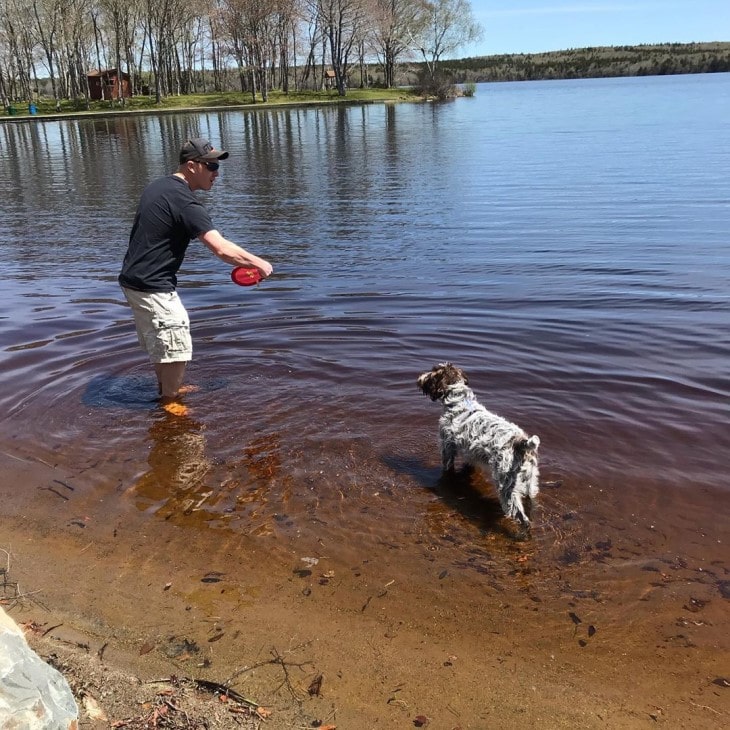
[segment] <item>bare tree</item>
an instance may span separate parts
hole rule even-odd
[[[2,76],[0,91],[4,104],[15,97],[32,99],[32,80],[35,80],[37,88],[37,79],[34,61],[34,50],[35,42],[29,24],[21,21],[31,12],[28,0],[8,0],[0,5],[0,72]]]
[[[34,31],[37,35],[43,52],[43,61],[48,71],[56,110],[60,112],[60,100],[57,75],[57,51],[56,42],[58,33],[61,26],[60,22],[63,12],[63,6],[61,0],[32,0],[32,15],[34,23]]]
[[[400,58],[411,51],[413,37],[421,34],[428,20],[427,8],[421,0],[373,0],[370,11],[371,19],[373,45],[383,69],[385,88],[391,88],[396,85],[395,73],[397,64]]]
[[[483,34],[483,30],[474,18],[469,0],[423,0],[427,19],[419,31],[413,33],[414,39],[425,61],[431,80],[435,79],[437,66],[442,57],[453,53],[461,47],[479,40]]]
[[[323,44],[324,35],[322,29],[317,0],[308,0],[301,7],[300,26],[306,26],[307,58],[298,85],[298,89],[312,88],[316,89],[321,87],[321,81],[317,81],[317,51]]]
[[[90,109],[90,97],[88,81],[88,76],[93,40],[93,30],[90,20],[91,16],[90,12],[91,0],[68,0],[63,18],[62,27],[63,56],[66,60],[65,68],[66,84],[66,97],[77,100],[83,96],[85,108]]]
[[[220,28],[221,36],[226,38],[229,44],[229,50],[237,66],[241,91],[243,94],[247,91],[249,84],[247,73],[250,55],[248,45],[248,20],[245,0],[221,0],[220,7]],[[255,86],[254,79],[250,79],[252,88],[253,99],[255,103]]]
[[[362,29],[365,23],[366,15],[363,0],[318,0],[318,12],[326,39],[327,37],[337,89],[340,96],[346,96],[347,81],[350,63],[350,55]]]

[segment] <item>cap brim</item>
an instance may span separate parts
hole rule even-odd
[[[217,150],[214,149],[201,157],[196,158],[202,160],[224,160],[228,158],[229,154],[227,151]]]

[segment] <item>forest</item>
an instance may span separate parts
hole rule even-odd
[[[583,48],[535,54],[495,55],[442,62],[442,70],[450,72],[458,82],[512,81],[679,74],[730,72],[730,42],[682,44],[672,43],[649,45]]]
[[[398,85],[397,70],[404,60],[419,60],[433,78],[442,58],[456,56],[459,48],[478,39],[483,31],[474,20],[469,0],[1,0],[0,5],[0,97],[4,100],[34,100],[40,95],[51,95],[59,108],[62,99],[85,100],[87,107],[90,97],[89,77],[103,73],[103,92],[117,94],[122,105],[127,92],[153,95],[159,104],[161,97],[238,90],[266,102],[269,88],[282,91],[320,89],[329,83],[343,97],[348,87],[372,84],[368,68],[378,66],[380,84],[388,88]],[[111,69],[120,83],[106,84]]]

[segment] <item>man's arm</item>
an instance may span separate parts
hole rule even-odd
[[[259,270],[264,277],[268,277],[273,272],[273,268],[269,262],[249,252],[232,242],[223,237],[217,230],[213,229],[198,236],[199,240],[220,259],[229,264],[235,266],[253,266]]]

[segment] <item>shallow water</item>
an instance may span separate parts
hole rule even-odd
[[[0,126],[0,184],[5,192],[0,219],[4,306],[0,320],[0,447],[7,455],[54,465],[74,487],[72,497],[103,518],[133,510],[195,527],[204,542],[207,527],[275,538],[271,553],[316,552],[323,530],[343,560],[402,549],[405,574],[421,561],[423,544],[447,551],[446,565],[514,569],[515,544],[487,482],[479,474],[441,478],[436,442],[437,406],[415,391],[416,375],[442,359],[462,365],[483,404],[541,437],[542,494],[531,546],[548,577],[560,565],[587,562],[586,549],[618,531],[637,554],[663,555],[684,550],[700,531],[721,537],[727,521],[728,373],[730,182],[730,75],[481,85],[475,98],[450,103],[249,111],[4,124]],[[192,317],[196,355],[189,371],[191,416],[174,420],[157,411],[152,373],[138,346],[116,279],[137,198],[147,180],[170,169],[181,137],[206,135],[232,152],[207,202],[222,233],[272,261],[276,276],[254,289],[235,288],[226,266],[193,243],[180,278],[180,291]],[[35,487],[18,489],[15,507],[42,498]]]

